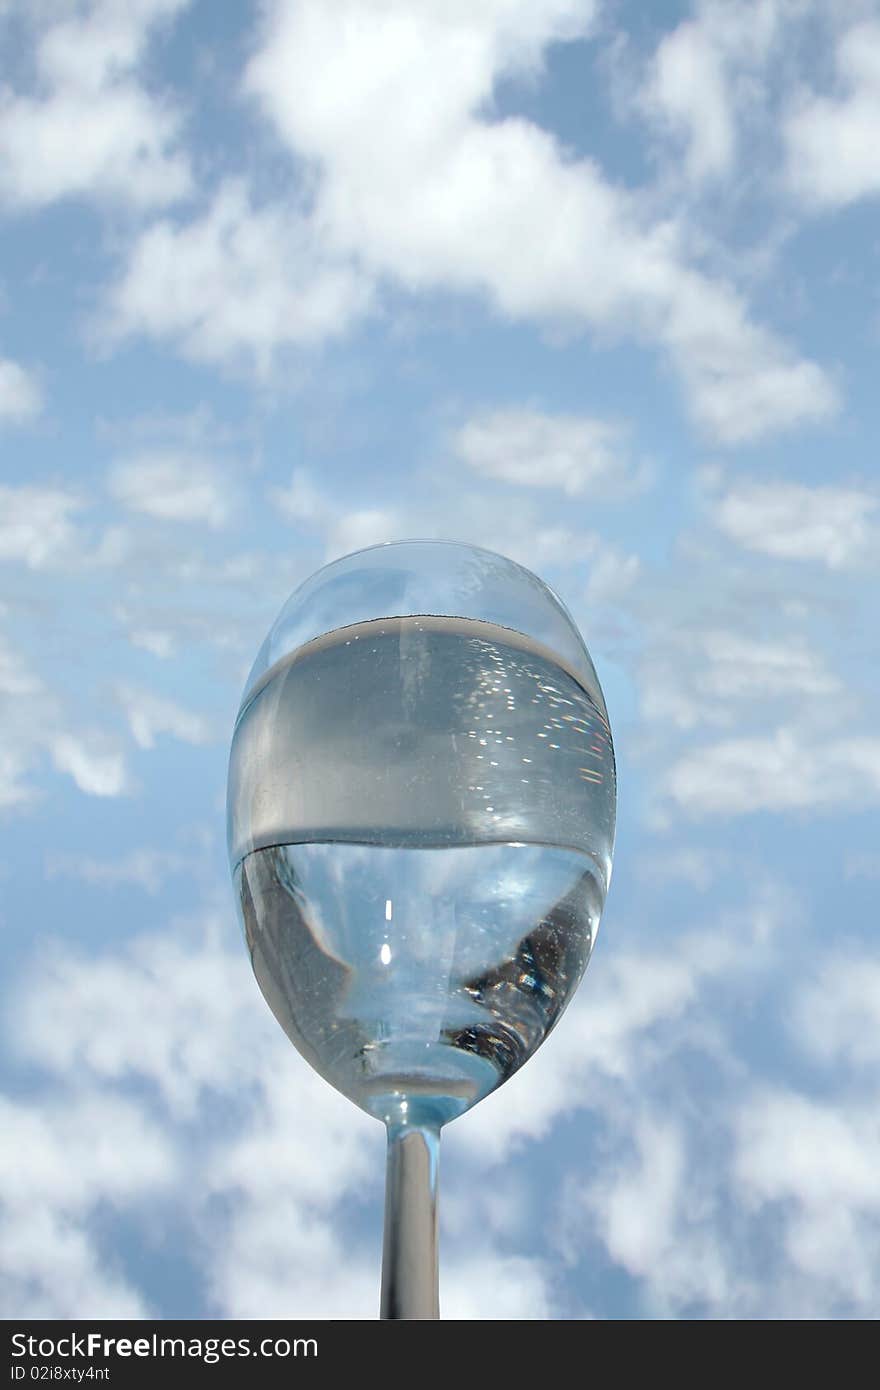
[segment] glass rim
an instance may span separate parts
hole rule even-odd
[[[560,605],[576,630],[580,635],[580,630],[568,606],[554,587],[535,571],[501,551],[468,541],[447,537],[410,536],[382,542],[376,542],[348,551],[325,562],[314,570],[293,589],[279,610],[276,621],[286,606],[305,585],[313,582],[326,570],[339,563],[376,550],[409,545],[426,545],[449,546],[472,550],[502,559],[542,585]]]
[[[354,556],[382,549],[406,545],[437,545],[450,546],[477,551],[504,560],[535,579],[558,598],[553,589],[540,575],[502,551],[468,541],[449,537],[410,536],[358,547],[339,555],[325,562],[316,569],[293,590],[290,597],[301,587],[316,578],[325,570]]]
[[[336,556],[309,573],[289,594],[279,609],[245,682],[236,718],[236,725],[268,672],[292,652],[331,632],[370,620],[362,614],[331,626],[318,625],[286,652],[280,651],[270,660],[270,644],[285,616],[299,604],[307,604],[329,579],[331,571],[355,564],[364,556],[364,564],[370,564],[366,557],[397,549],[438,552],[441,548],[484,557],[509,569],[512,579],[516,576],[542,592],[569,629],[575,645],[568,652],[556,642],[549,642],[530,629],[498,617],[485,616],[479,619],[509,631],[529,634],[565,665],[570,674],[589,691],[604,710],[604,699],[593,662],[577,622],[565,601],[544,578],[526,565],[499,550],[452,537],[410,536],[375,542]],[[435,617],[473,616],[450,607],[399,610],[370,616],[390,619],[408,616]]]

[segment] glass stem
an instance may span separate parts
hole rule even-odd
[[[435,1319],[439,1317],[437,1190],[437,1175],[439,1151],[439,1127],[388,1124],[388,1138],[383,1259],[380,1317],[384,1319]]]

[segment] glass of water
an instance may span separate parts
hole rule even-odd
[[[591,659],[570,614],[556,595],[531,572],[499,554],[458,542],[413,540],[375,546],[335,561],[311,577],[290,597],[263,643],[245,687],[232,741],[228,790],[228,843],[236,893],[254,974],[271,1009],[295,1046],[324,1078],[388,1128],[388,1159],[381,1313],[385,1317],[437,1317],[438,1311],[436,1182],[439,1130],[505,1081],[541,1044],[569,1001],[589,961],[610,878],[616,807],[615,762],[606,707]]]

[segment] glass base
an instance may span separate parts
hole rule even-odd
[[[389,1126],[440,1128],[468,1110],[497,1086],[501,1080],[497,1068],[488,1060],[472,1052],[440,1042],[426,1044],[388,1042],[372,1046],[367,1055],[367,1071],[354,1099],[366,1111]]]

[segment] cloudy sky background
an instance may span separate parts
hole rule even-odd
[[[619,757],[620,815],[615,874],[599,943],[580,995],[543,1051],[507,1086],[444,1134],[442,1304],[447,1317],[873,1317],[880,1297],[880,966],[876,951],[880,737],[876,721],[880,488],[877,484],[880,29],[878,0],[668,0],[303,0],[232,7],[189,0],[0,0],[0,459],[0,892],[5,967],[0,1240],[5,1316],[373,1317],[378,1306],[383,1130],[310,1074],[274,1023],[249,973],[227,879],[223,813],[227,745],[242,683],[258,644],[290,590],[325,561],[369,543],[412,536],[464,538],[518,558],[553,584],[578,619],[605,687]]]

